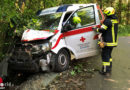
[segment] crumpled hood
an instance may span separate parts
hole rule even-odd
[[[32,41],[37,40],[46,39],[51,36],[55,34],[56,33],[58,32],[56,30],[54,33],[49,31],[50,30],[44,30],[40,31],[36,30],[28,29],[29,30],[25,30],[22,36],[22,39],[20,40],[25,41]]]

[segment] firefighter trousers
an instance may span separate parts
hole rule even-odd
[[[105,66],[106,68],[105,72],[106,72],[109,71],[107,72],[111,71],[112,63],[112,58],[111,54],[112,54],[113,47],[109,47],[105,46],[107,47],[102,48],[102,54],[101,52],[102,59],[103,67]],[[103,69],[104,69],[105,68],[103,68]]]

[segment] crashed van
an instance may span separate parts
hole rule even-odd
[[[37,25],[39,29],[31,28],[28,29],[24,31],[22,36],[21,38],[21,42],[16,44],[13,52],[9,60],[8,61],[8,70],[10,71],[35,72],[39,72],[40,70],[45,71],[50,70],[48,71],[61,72],[67,69],[68,69],[72,56],[76,59],[79,59],[97,55],[100,50],[99,49],[97,44],[98,38],[98,33],[91,28],[96,27],[100,27],[100,24],[104,21],[104,17],[102,12],[97,4],[71,4],[69,5],[63,5],[55,7],[45,9],[38,12],[38,16]],[[78,17],[79,22],[74,21],[74,17]]]

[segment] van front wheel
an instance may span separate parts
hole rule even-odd
[[[69,68],[70,56],[68,52],[64,49],[60,51],[59,52],[59,53],[54,56],[53,55],[53,60],[55,63],[54,71],[56,72],[60,72],[64,71]],[[54,59],[55,59],[55,60],[54,61]]]

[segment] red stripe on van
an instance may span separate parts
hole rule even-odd
[[[87,27],[79,29],[66,32],[61,34],[56,42],[56,43],[52,48],[52,49],[56,48],[62,38],[65,37],[74,35],[83,33],[93,31],[92,29],[92,25],[91,27]],[[100,25],[95,25],[98,27],[100,27]]]

